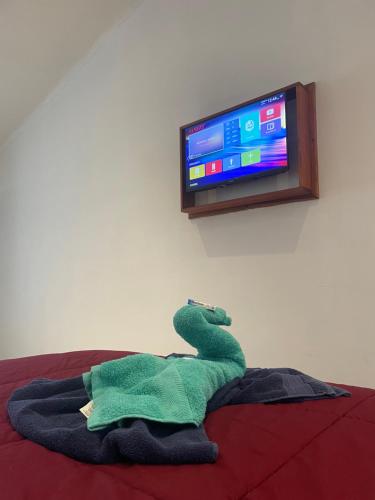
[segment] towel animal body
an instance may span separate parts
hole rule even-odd
[[[237,340],[221,326],[230,325],[231,320],[223,309],[217,307],[214,312],[199,306],[187,305],[178,310],[174,317],[174,326],[178,334],[198,351],[197,356],[189,358],[162,358],[149,354],[138,354],[92,367],[91,371],[82,375],[87,393],[93,401],[93,411],[87,421],[88,430],[98,430],[116,422],[120,426],[123,419],[142,418],[158,422],[200,425],[204,418],[208,401],[217,390],[236,377],[242,377],[246,368],[245,358]]]

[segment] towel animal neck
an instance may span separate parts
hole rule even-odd
[[[185,306],[178,310],[174,317],[173,321],[176,332],[187,342],[198,350],[197,359],[217,361],[221,359],[238,364],[246,369],[246,364],[243,352],[237,340],[228,332],[219,325],[231,326],[231,319],[222,308],[218,308],[214,311],[209,310],[202,307],[192,306]]]
[[[160,422],[199,425],[204,419],[207,402],[217,390],[234,378],[243,376],[246,368],[246,362],[240,346],[236,339],[221,326],[231,324],[231,320],[221,308],[211,311],[199,306],[187,305],[178,310],[174,317],[174,326],[178,334],[198,350],[198,356],[187,359],[170,357],[166,359],[149,354],[137,354],[92,367],[90,372],[83,374],[83,379],[87,393],[93,401],[93,411],[88,419],[87,424],[89,430],[98,430],[116,422],[120,426],[123,419],[142,418]]]

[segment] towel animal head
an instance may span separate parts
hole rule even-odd
[[[216,306],[215,311],[210,310],[200,306],[189,306],[187,307],[199,308],[200,312],[209,324],[230,326],[232,322],[231,318],[227,315],[225,310]]]
[[[173,320],[176,332],[186,341],[198,350],[198,357],[202,359],[225,358],[233,358],[242,365],[244,362],[243,354],[238,343],[231,334],[222,327],[231,325],[231,319],[226,313],[224,309],[218,307],[212,311],[201,306],[191,305],[186,305],[179,309],[176,313]]]

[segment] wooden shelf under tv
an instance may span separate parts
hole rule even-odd
[[[294,187],[231,199],[213,202],[201,205],[196,204],[195,193],[185,190],[182,133],[183,129],[196,123],[185,125],[180,129],[181,149],[181,211],[188,214],[189,218],[195,218],[214,215],[247,209],[319,198],[317,143],[316,111],[315,96],[315,83],[303,84],[299,82],[258,97],[241,105],[250,104],[273,95],[279,92],[285,92],[294,88],[296,93],[297,156],[298,186]],[[212,119],[222,113],[218,113],[205,118]],[[230,111],[235,109],[239,106],[225,110]]]

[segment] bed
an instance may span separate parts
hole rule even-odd
[[[94,465],[83,463],[51,451],[24,438],[11,428],[6,411],[6,402],[13,390],[36,378],[60,379],[77,375],[104,361],[121,357],[130,353],[115,351],[80,351],[67,353],[43,355],[0,361],[0,394],[1,402],[0,433],[0,495],[3,500],[81,500],[86,498],[112,500],[339,500],[375,500],[375,391],[367,388],[345,387],[352,392],[352,397],[299,403],[265,405],[261,404],[226,406],[210,414],[204,423],[209,439],[218,443],[220,451],[217,463],[202,465],[159,466],[130,464]]]

